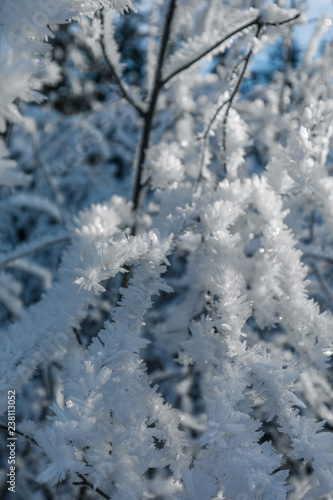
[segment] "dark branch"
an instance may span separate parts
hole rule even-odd
[[[176,6],[176,0],[170,0],[169,6],[164,26],[160,49],[155,71],[154,84],[148,108],[148,110],[143,117],[144,119],[144,124],[140,142],[138,157],[135,173],[134,186],[132,196],[133,209],[135,213],[138,210],[140,195],[143,188],[142,179],[143,168],[146,160],[146,152],[148,147],[153,124],[154,115],[159,94],[164,85],[161,82],[161,78],[163,66],[165,59],[167,47],[170,36],[171,26]],[[121,285],[118,296],[118,303],[121,299],[121,290],[127,288],[129,280],[131,276],[133,266],[128,266],[128,273],[123,273]],[[133,236],[136,232],[136,220],[131,229]]]
[[[251,21],[250,21],[239,27],[205,50],[198,55],[193,59],[175,70],[162,80],[161,85],[162,87],[167,83],[173,78],[179,74],[192,66],[206,56],[216,48],[221,45],[229,39],[237,34],[250,27],[259,24],[261,18],[257,17]]]
[[[253,52],[253,45],[250,49],[244,59],[244,64],[239,76],[236,84],[233,90],[229,99],[228,98],[228,103],[223,122],[222,137],[222,149],[225,154],[226,150],[226,131],[228,116],[233,103],[234,99],[238,92],[243,79],[251,57]],[[258,23],[256,32],[255,37],[256,38],[258,37],[262,27],[260,23]],[[227,174],[226,161],[223,166],[225,175]]]
[[[315,254],[303,253],[302,258],[306,259],[310,259],[314,261],[314,262],[317,260],[323,260],[332,265],[333,263],[333,257],[325,256],[326,255]]]
[[[135,176],[133,195],[132,196],[133,208],[135,211],[138,207],[140,194],[142,188],[141,184],[143,167],[146,159],[146,151],[148,147],[158,96],[164,84],[162,81],[161,76],[166,54],[167,45],[170,37],[171,26],[176,6],[176,0],[170,0],[169,6],[164,26],[160,49],[159,55],[156,68],[154,85],[147,113],[144,116],[144,126],[139,151],[138,159]]]
[[[111,500],[111,497],[104,492],[104,491],[99,488],[97,488],[95,489],[92,483],[85,478],[82,474],[78,473],[76,473],[81,480],[83,482],[79,484],[83,484],[94,491],[95,491],[102,497],[108,500]],[[75,483],[73,484],[77,484],[79,483]]]
[[[326,299],[328,305],[332,310],[333,300],[333,294],[332,292],[326,283],[318,268],[318,267],[315,261],[311,259],[310,263],[311,263],[314,273],[319,283],[320,287],[323,292]]]
[[[291,22],[299,18],[301,15],[302,14],[298,13],[292,18],[286,19],[282,21],[278,22],[269,22],[263,23],[263,25],[268,26],[280,26]]]
[[[35,440],[35,439],[21,432],[16,428],[15,431],[15,433],[25,438],[31,442],[33,444],[39,447],[38,443]],[[8,426],[2,422],[0,422],[0,429],[7,430],[8,432]]]
[[[257,25],[260,27],[267,26],[280,26],[286,24],[295,20],[300,17],[300,13],[297,13],[294,17],[286,20],[274,23],[272,22],[268,22],[264,23],[259,16],[252,20],[237,28],[226,36],[201,53],[193,59],[185,64],[179,68],[175,70],[162,80],[161,85],[162,87],[167,83],[173,78],[185,70],[189,68],[206,56],[217,47],[225,42],[230,38],[236,35],[246,29],[252,26]]]
[[[53,240],[44,242],[37,246],[28,250],[24,251],[21,252],[21,253],[0,261],[0,268],[3,267],[7,266],[9,264],[14,261],[28,256],[46,248],[52,246],[65,243],[70,242],[71,238],[70,236],[66,236]]]
[[[83,484],[97,493],[102,497],[108,500],[112,499],[111,498],[111,497],[104,492],[104,491],[99,488],[94,488],[93,484],[89,481],[81,474],[76,472],[76,473],[81,480]],[[31,442],[33,444],[40,448],[40,447],[36,440],[33,438],[23,433],[16,429],[15,433],[25,438]],[[0,422],[0,429],[3,429],[8,431],[8,426],[2,422]],[[79,484],[74,482],[73,484],[75,485]]]
[[[229,101],[231,99],[226,99],[228,100],[223,101],[220,106],[219,105],[205,130],[205,131],[202,137],[201,159],[200,164],[199,172],[195,185],[194,190],[197,191],[199,185],[202,178],[202,173],[205,160],[206,147],[207,148],[208,147],[210,131],[213,125],[219,114],[223,108]]]
[[[172,20],[175,12],[176,0],[170,0],[169,7],[164,27],[158,60],[155,73],[155,80],[150,102],[147,112],[142,115],[144,119],[144,126],[139,149],[138,161],[135,174],[134,187],[132,198],[134,212],[138,209],[140,195],[142,190],[142,174],[143,168],[146,158],[146,151],[148,147],[157,100],[160,92],[165,85],[174,77],[192,66],[230,38],[252,26],[257,26],[257,36],[264,24],[259,16],[239,27],[217,42],[190,61],[174,71],[163,79],[162,76],[162,71],[166,53],[167,45],[169,40]],[[239,83],[234,90],[235,94],[231,96],[229,106],[225,116],[228,115],[234,96],[237,92],[246,69],[248,62],[246,60],[240,79]],[[266,25],[278,26],[294,20],[298,18],[301,14],[297,14],[295,17],[278,23],[266,23]],[[249,61],[252,53],[252,49],[247,57]]]
[[[119,88],[121,93],[123,96],[133,108],[137,111],[140,116],[145,116],[145,112],[141,107],[132,97],[127,90],[124,84],[117,73],[117,72],[112,62],[109,58],[107,54],[105,48],[105,44],[103,40],[102,46],[103,54],[111,73]],[[104,17],[102,22],[104,23]]]

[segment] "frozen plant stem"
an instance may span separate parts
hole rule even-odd
[[[154,86],[148,108],[147,112],[138,109],[139,114],[143,117],[144,123],[135,175],[134,186],[132,197],[133,209],[136,213],[139,205],[139,200],[142,188],[142,174],[146,156],[146,151],[149,145],[149,141],[158,97],[160,92],[167,83],[176,76],[187,70],[229,39],[254,25],[257,27],[255,36],[257,38],[263,26],[279,26],[296,20],[300,15],[299,13],[289,19],[275,23],[269,22],[263,23],[260,16],[242,25],[221,39],[210,47],[182,66],[175,70],[163,79],[162,76],[163,65],[165,60],[166,50],[169,39],[172,20],[175,12],[176,4],[176,0],[170,0],[168,12],[166,17],[158,60],[156,68]],[[234,98],[238,91],[253,51],[252,47],[245,59],[245,63],[237,84],[230,98],[225,119],[226,121]],[[135,235],[135,227],[131,229]]]
[[[243,67],[241,71],[235,86],[232,92],[230,97],[227,102],[227,108],[224,117],[222,127],[222,150],[225,155],[226,153],[226,137],[228,116],[234,100],[239,90],[241,84],[244,78],[245,73],[252,55],[253,51],[253,42],[250,49],[244,58],[244,62]],[[262,25],[258,20],[255,36],[255,38],[258,38],[262,27]],[[226,157],[223,164],[224,176],[228,175],[227,174],[227,170]]]
[[[238,92],[243,79],[250,60],[253,53],[253,44],[250,49],[244,58],[243,68],[240,74],[236,84],[232,92],[230,97],[226,103],[223,103],[220,109],[227,103],[227,107],[223,122],[222,137],[222,150],[225,154],[226,150],[226,132],[228,116],[234,100]],[[256,24],[256,32],[254,38],[258,38],[261,30],[265,26],[279,26],[293,21],[300,17],[299,13],[292,18],[276,23],[263,23],[259,16],[255,21],[256,22],[247,23],[251,26]],[[227,174],[227,169],[226,160],[223,164],[224,176],[228,175]],[[218,113],[214,116],[214,120]]]
[[[135,174],[134,186],[132,196],[133,209],[134,213],[138,213],[140,196],[142,189],[142,178],[143,168],[146,158],[146,152],[149,145],[149,141],[151,133],[156,106],[159,94],[163,86],[161,78],[162,76],[162,71],[166,53],[167,45],[169,40],[172,21],[176,6],[176,0],[170,0],[169,6],[164,26],[160,50],[155,72],[154,85],[147,112],[142,115],[144,122],[140,144],[137,164]],[[128,272],[123,274],[121,283],[121,287],[118,296],[118,303],[121,299],[121,289],[127,288],[129,280],[131,276],[132,268],[131,266],[125,266]],[[135,236],[136,230],[136,219],[131,229],[131,234]]]
[[[75,482],[72,484],[77,485],[83,485],[94,491],[100,495],[103,498],[110,500],[111,497],[107,495],[104,491],[99,488],[94,488],[93,484],[89,481],[87,480],[83,474],[77,473],[76,473],[80,479],[81,480],[79,483]],[[15,433],[25,438],[32,444],[38,447],[40,447],[36,440],[34,438],[27,435],[21,432],[16,428]],[[2,429],[8,431],[8,425],[2,422],[0,422],[0,429]]]
[[[122,95],[128,102],[138,113],[141,117],[145,116],[145,112],[135,101],[127,91],[125,86],[124,85],[115,68],[108,56],[107,56],[105,48],[105,44],[102,44],[102,47],[104,58],[108,65],[111,73],[119,88]]]
[[[6,267],[9,264],[16,260],[29,256],[42,250],[49,247],[56,245],[65,243],[69,243],[71,241],[71,237],[69,236],[65,236],[54,240],[46,241],[38,245],[6,259],[6,257],[4,260],[0,261],[0,268]]]
[[[139,151],[138,161],[135,176],[134,187],[132,196],[133,208],[135,212],[138,208],[141,189],[141,183],[143,167],[146,157],[146,151],[148,147],[156,105],[159,94],[165,83],[166,82],[162,82],[162,71],[166,53],[167,46],[170,36],[171,25],[176,6],[176,0],[170,0],[169,6],[164,26],[162,38],[158,60],[155,73],[154,85],[147,112],[144,115],[144,124]]]
[[[158,59],[155,72],[154,85],[147,111],[144,111],[133,102],[123,85],[115,70],[109,60],[109,65],[122,93],[127,100],[138,112],[144,122],[140,143],[137,163],[135,171],[134,186],[131,200],[133,205],[134,214],[138,212],[141,192],[143,187],[142,182],[143,169],[146,159],[146,154],[149,144],[157,102],[160,92],[167,83],[176,76],[188,69],[230,38],[253,26],[257,26],[255,37],[258,37],[261,30],[264,25],[261,20],[260,16],[242,25],[191,60],[162,79],[162,72],[166,54],[167,47],[170,37],[171,26],[176,7],[176,0],[170,0],[167,14],[164,26]],[[232,105],[233,100],[238,91],[253,51],[252,47],[245,58],[245,62],[237,83],[229,100],[228,106],[224,120],[223,128],[224,132],[223,149],[225,151],[225,132],[228,114]],[[122,276],[121,288],[126,288],[131,274],[131,268],[129,268],[127,273]],[[299,13],[292,18],[279,23],[265,23],[266,26],[270,25],[275,26],[293,21],[299,17]],[[136,230],[136,223],[135,221],[131,229],[131,234],[135,236]],[[224,165],[224,170],[226,175],[226,165]],[[119,302],[121,295],[121,291],[118,297]]]
[[[206,56],[216,48],[220,46],[230,38],[241,32],[246,29],[250,28],[250,27],[259,23],[261,19],[257,17],[254,20],[250,21],[236,29],[207,49],[196,56],[196,57],[179,68],[178,68],[168,75],[161,83],[163,86],[167,83],[173,78],[192,66]]]
[[[173,78],[192,66],[201,59],[207,55],[217,47],[236,34],[260,22],[257,18],[243,25],[224,37],[216,43],[187,63],[180,67],[163,79],[162,78],[162,71],[165,58],[166,50],[169,39],[172,20],[175,10],[176,4],[176,0],[171,0],[170,2],[163,33],[161,45],[155,76],[155,82],[150,101],[148,110],[144,117],[144,125],[141,140],[137,165],[132,200],[135,212],[138,208],[142,185],[141,183],[143,167],[146,157],[146,151],[148,147],[157,100],[160,92],[165,85]]]
[[[274,23],[270,22],[263,23],[259,16],[245,24],[240,26],[236,29],[207,49],[190,61],[186,63],[182,66],[178,68],[171,73],[161,81],[161,86],[165,85],[173,78],[184,71],[192,66],[206,56],[216,48],[220,46],[230,38],[236,35],[244,30],[256,25],[258,26],[259,30],[264,26],[278,26],[294,21],[300,17],[300,12],[293,17],[294,18],[287,19],[283,21]]]
[[[82,480],[81,481],[80,483],[73,483],[77,485],[82,485],[87,487],[92,490],[97,492],[101,497],[107,499],[107,500],[111,500],[111,497],[107,495],[104,491],[99,488],[97,488],[95,489],[92,483],[85,478],[82,474],[77,473],[78,477]]]

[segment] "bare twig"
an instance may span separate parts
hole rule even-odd
[[[84,346],[84,345],[80,336],[80,334],[77,328],[74,327],[73,330],[75,336],[77,341],[80,346]]]

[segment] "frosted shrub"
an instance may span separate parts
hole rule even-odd
[[[147,32],[145,80],[141,88],[130,85],[124,76],[125,66],[115,38],[121,20],[114,15],[141,7],[125,0],[73,1],[58,0],[54,2],[2,2],[0,24],[6,27],[1,39],[0,124],[3,137],[0,148],[1,205],[7,210],[0,227],[7,240],[2,242],[0,298],[4,327],[1,331],[1,423],[4,451],[12,425],[8,415],[8,393],[16,393],[16,455],[9,483],[7,456],[3,457],[1,477],[4,499],[14,491],[21,498],[186,499],[190,500],[329,499],[333,490],[332,344],[333,318],[332,262],[333,212],[331,150],[333,108],[330,68],[331,47],[327,43],[320,58],[315,58],[316,45],[329,23],[322,19],[304,56],[296,67],[291,64],[290,49],[294,24],[307,21],[299,9],[284,10],[281,2],[220,1],[174,0],[152,2]],[[103,90],[104,101],[93,100],[90,111],[65,118],[42,98],[43,84],[54,85],[61,80],[60,67],[52,61],[47,39],[54,36],[56,24],[79,20],[73,35],[78,47],[69,49],[77,74],[71,84],[73,93],[95,95]],[[276,71],[268,82],[243,90],[242,84],[250,75],[250,61],[265,45],[283,37],[283,71]],[[87,54],[109,79],[101,84],[83,79]],[[206,73],[202,64],[213,59],[216,70]],[[41,105],[33,107],[21,104],[34,100]],[[117,161],[125,165],[119,176]],[[318,86],[318,74],[326,77]]]

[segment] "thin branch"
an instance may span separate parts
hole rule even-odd
[[[179,68],[175,70],[162,80],[161,85],[162,87],[167,83],[173,78],[185,70],[189,68],[206,56],[217,47],[225,42],[230,38],[236,35],[242,31],[252,26],[257,25],[258,27],[269,26],[280,26],[286,24],[295,20],[300,17],[300,13],[298,13],[293,17],[276,23],[270,22],[263,23],[259,16],[252,20],[239,27],[217,42],[190,61],[185,64]]]
[[[116,82],[120,90],[122,95],[128,102],[138,113],[141,117],[144,117],[146,113],[135,101],[127,91],[122,81],[118,75],[113,65],[107,57],[106,55],[104,45],[103,48],[103,52],[112,75]]]
[[[160,49],[155,74],[155,81],[147,113],[144,116],[144,126],[142,134],[135,176],[134,187],[132,198],[134,212],[138,207],[140,194],[142,188],[141,184],[143,167],[146,159],[146,151],[148,147],[157,101],[160,91],[164,85],[161,76],[166,53],[167,46],[169,41],[172,21],[175,12],[176,0],[170,0],[169,6],[164,26]]]
[[[80,336],[80,334],[77,328],[74,327],[73,330],[74,333],[77,341],[80,346],[84,346],[84,345]]]
[[[314,273],[320,285],[320,287],[324,294],[327,302],[331,310],[333,307],[333,294],[332,292],[326,283],[324,279],[319,271],[318,267],[315,261],[311,259],[311,265],[312,263]]]
[[[171,25],[176,6],[176,0],[170,0],[169,6],[164,26],[160,49],[155,72],[154,85],[151,95],[148,110],[143,117],[144,119],[144,125],[141,137],[137,163],[135,173],[134,186],[132,196],[133,211],[137,212],[138,210],[140,195],[143,189],[142,180],[143,167],[146,160],[146,154],[149,143],[156,106],[159,94],[163,86],[161,83],[161,78],[163,66],[166,54],[167,45],[170,37]],[[127,288],[129,280],[131,276],[133,266],[128,266],[128,273],[123,274],[117,302],[121,301],[121,289]],[[136,230],[136,222],[135,220],[130,233],[135,236]]]
[[[200,161],[199,174],[195,183],[194,190],[196,192],[199,186],[200,182],[202,178],[202,173],[205,161],[206,151],[208,147],[210,131],[213,125],[219,114],[223,108],[229,101],[231,99],[226,99],[228,100],[223,101],[220,106],[218,106],[204,133],[202,137],[201,157]]]
[[[216,48],[221,45],[225,42],[230,38],[241,32],[246,29],[252,26],[260,24],[260,17],[256,17],[255,19],[244,24],[236,29],[202,52],[193,59],[175,70],[162,80],[161,85],[162,87],[167,83],[173,78],[179,74],[192,66],[206,56]]]
[[[105,45],[105,43],[102,43],[102,49],[104,57],[108,65],[112,75],[116,82],[119,88],[121,93],[123,96],[128,102],[138,113],[141,117],[145,117],[146,113],[142,108],[133,98],[129,93],[126,88],[124,83],[123,83],[116,70],[112,62],[109,58],[106,52]],[[104,17],[102,22],[104,23]]]
[[[111,498],[111,497],[104,492],[104,491],[99,488],[94,488],[93,484],[85,478],[85,476],[81,474],[76,472],[76,473],[81,480],[83,484],[97,493],[102,497],[108,500],[112,499]],[[40,446],[35,439],[23,433],[16,429],[15,428],[15,433],[27,439],[33,444],[40,448]],[[0,429],[7,430],[8,432],[8,426],[2,422],[0,422]],[[79,484],[74,482],[75,483],[72,484],[77,485]]]
[[[275,22],[269,22],[263,23],[263,25],[268,26],[280,26],[291,22],[296,20],[297,19],[301,16],[301,13],[297,13],[294,17],[287,19],[283,20],[285,21]]]
[[[93,485],[90,481],[89,481],[81,474],[76,472],[76,473],[81,480],[83,484],[94,491],[96,491],[99,495],[107,500],[111,500],[111,497],[104,492],[104,491],[97,487],[96,490]],[[79,483],[75,483],[73,484],[77,484]]]
[[[18,259],[20,259],[31,255],[35,253],[48,247],[68,242],[71,240],[71,236],[66,236],[53,240],[51,240],[43,242],[36,246],[26,250],[22,251],[22,252],[8,258],[3,259],[0,263],[0,268],[5,267],[12,262]]]
[[[21,436],[26,438],[28,440],[33,444],[39,447],[38,443],[35,440],[35,439],[21,432],[16,428],[15,429],[15,433]],[[8,432],[8,426],[2,422],[0,422],[0,429],[7,430]]]
[[[307,259],[311,259],[315,262],[316,258],[318,260],[323,260],[330,264],[333,264],[333,257],[317,254],[303,253],[302,258]]]
[[[202,177],[202,172],[205,160],[206,147],[208,147],[209,135],[212,127],[223,108],[225,106],[231,102],[232,97],[230,97],[223,101],[217,108],[213,116],[209,122],[204,133],[203,132],[202,139],[201,158],[200,163],[199,174],[195,184],[194,191],[197,191],[200,181]],[[238,61],[233,69],[232,73],[235,73],[238,67],[245,59],[247,55]]]
[[[225,154],[226,151],[226,131],[228,116],[233,103],[234,99],[238,92],[244,77],[247,68],[251,57],[253,52],[253,44],[252,44],[249,51],[244,58],[244,64],[239,76],[236,84],[234,88],[228,101],[227,107],[223,121],[222,130],[222,149]],[[255,37],[256,39],[259,36],[262,26],[259,22],[258,22]],[[224,172],[225,177],[227,173],[226,161],[225,160],[223,166]]]
[[[221,104],[216,110],[205,131],[203,135],[203,139],[207,139],[209,135],[211,129],[213,125],[219,114],[225,105],[226,105],[230,102],[230,98],[229,98],[224,101]]]

